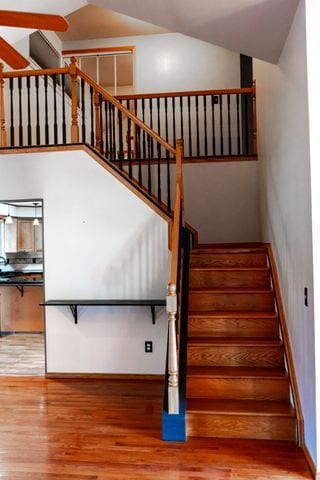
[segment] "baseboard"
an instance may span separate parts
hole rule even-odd
[[[124,380],[149,381],[153,381],[164,382],[165,376],[160,374],[118,374],[96,373],[73,373],[55,372],[45,373],[45,377],[49,379],[91,379],[114,380]]]
[[[310,470],[314,479],[316,480],[320,480],[320,471],[317,472],[317,469],[315,464],[307,447],[304,443],[302,446],[302,449],[304,453],[304,454]]]

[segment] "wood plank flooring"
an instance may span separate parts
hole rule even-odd
[[[42,334],[25,334],[19,333],[4,336],[0,338],[0,376],[5,375],[19,375],[43,376],[45,372],[44,335]]]
[[[294,480],[311,478],[302,451],[292,443],[264,441],[190,438],[186,443],[166,443],[161,440],[161,416],[163,383],[157,381],[89,380],[71,379],[51,380],[39,377],[0,377],[0,480],[117,480],[121,479],[140,480],[268,480],[273,479]]]

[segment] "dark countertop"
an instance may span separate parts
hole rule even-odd
[[[36,272],[14,271],[10,271],[3,272],[3,270],[0,274],[0,286],[40,286],[44,284],[43,279],[42,272]]]

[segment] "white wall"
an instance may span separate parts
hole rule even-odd
[[[128,45],[136,47],[135,54],[135,87],[136,93],[158,92],[240,87],[240,58],[238,54],[222,48],[178,33],[147,35],[69,42],[63,42],[63,50]]]
[[[5,199],[43,198],[44,230],[45,287],[45,299],[161,298],[165,298],[169,266],[167,223],[84,152],[70,152],[0,155],[0,192]],[[164,307],[158,315],[156,325],[152,325],[150,309],[146,307],[124,308],[83,308],[80,312],[78,325],[74,325],[70,311],[64,307],[59,308],[47,307],[46,314],[47,372],[142,373],[164,373],[167,325]],[[144,354],[144,340],[152,340],[154,344],[154,354]]]
[[[277,67],[257,60],[254,64],[254,75],[257,80],[257,89],[259,157],[261,168],[261,196],[262,234],[263,240],[271,242],[276,254],[282,292],[293,351],[294,361],[301,398],[305,425],[306,444],[314,460],[316,459],[315,407],[315,379],[314,324],[312,291],[313,287],[312,270],[312,229],[311,220],[309,142],[306,49],[306,38],[304,2],[301,1]],[[309,307],[304,307],[304,286],[309,289]]]
[[[312,0],[306,0],[307,49],[308,84],[309,102],[309,123],[310,145],[311,183],[312,207],[313,250],[313,269],[314,291],[315,338],[316,384],[316,410],[317,416],[316,420],[317,430],[317,469],[320,473],[320,326],[319,322],[320,314],[320,206],[320,172],[319,155],[320,147],[319,124],[320,98],[319,92],[320,78],[320,65],[318,53],[320,41],[320,34],[318,21],[320,17],[320,3]]]

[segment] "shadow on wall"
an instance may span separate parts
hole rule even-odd
[[[106,268],[104,276],[104,283],[109,286],[106,294],[106,298],[126,298],[139,299],[164,298],[166,294],[166,287],[169,278],[170,258],[170,253],[168,249],[168,226],[165,221],[159,222],[158,216],[152,216],[143,226],[137,235],[131,237],[123,246],[121,250],[122,254],[117,264]]]

